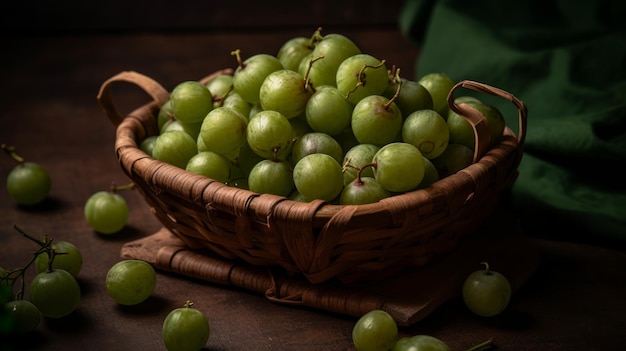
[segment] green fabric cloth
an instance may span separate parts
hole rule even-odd
[[[496,0],[407,0],[400,16],[400,28],[421,50],[416,65],[416,79],[430,72],[444,72],[456,81],[466,79],[475,80],[506,90],[524,101],[529,111],[524,156],[519,168],[520,174],[509,197],[510,203],[519,215],[524,229],[532,235],[580,238],[591,237],[596,241],[626,243],[626,177],[623,169],[626,164],[626,20],[626,0],[581,1],[549,0],[500,1]],[[507,125],[517,131],[517,116],[515,108],[509,102],[488,100],[506,114]]]

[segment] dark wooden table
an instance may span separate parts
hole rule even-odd
[[[128,182],[113,153],[114,129],[96,102],[96,93],[106,79],[123,70],[135,70],[151,76],[168,88],[183,80],[198,79],[214,70],[234,66],[230,51],[240,47],[244,53],[276,52],[283,41],[295,35],[308,35],[313,29],[291,28],[282,30],[269,29],[251,31],[79,33],[51,34],[34,33],[3,38],[0,71],[0,142],[16,146],[25,158],[38,162],[48,169],[53,181],[51,197],[41,206],[30,209],[16,206],[2,186],[0,193],[0,267],[11,268],[26,263],[34,246],[13,229],[15,224],[34,236],[48,235],[75,243],[84,254],[84,265],[79,280],[83,293],[80,308],[69,316],[58,320],[43,320],[37,332],[28,336],[1,340],[0,350],[164,350],[160,331],[165,315],[190,295],[201,304],[212,325],[212,334],[206,346],[207,350],[352,350],[351,331],[356,318],[309,309],[277,305],[256,294],[240,289],[223,287],[159,271],[157,288],[149,301],[134,307],[119,307],[108,297],[104,283],[106,271],[119,260],[122,244],[155,233],[161,227],[137,192],[124,193],[131,210],[128,226],[116,235],[105,236],[94,233],[83,219],[83,206],[87,198],[96,191],[107,189],[112,182],[123,184]],[[454,350],[462,350],[493,337],[498,350],[615,350],[626,342],[626,256],[623,251],[608,247],[533,237],[541,258],[540,266],[527,284],[514,295],[508,310],[495,319],[480,319],[470,314],[459,299],[448,302],[418,324],[401,330],[401,335],[428,334],[444,339]],[[354,39],[365,51],[384,54],[385,58],[401,67],[411,77],[417,52],[393,25],[369,28],[326,28],[327,32],[338,31]],[[138,90],[120,88],[116,101],[129,111],[147,101],[147,96]],[[0,175],[4,179],[14,163],[3,155],[0,159]]]

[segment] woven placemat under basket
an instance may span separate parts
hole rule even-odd
[[[158,134],[157,116],[159,109],[169,98],[169,92],[152,78],[133,71],[123,71],[102,83],[97,99],[116,129],[115,151],[123,170],[132,180],[162,225],[191,248],[207,249],[226,259],[242,260],[256,266],[281,267],[290,274],[303,276],[313,284],[335,279],[348,281],[376,277],[404,267],[421,267],[453,250],[461,238],[475,231],[490,213],[504,191],[511,187],[517,176],[517,169],[522,157],[526,126],[527,108],[521,101],[507,92],[478,82],[462,81],[455,85],[448,98],[450,108],[470,121],[474,129],[476,142],[474,163],[453,175],[443,178],[426,188],[390,197],[376,203],[364,205],[335,205],[323,201],[299,202],[275,195],[261,194],[238,188],[181,169],[152,158],[137,147],[146,137]],[[517,135],[507,127],[501,140],[490,149],[485,117],[467,104],[454,104],[454,92],[460,88],[467,88],[510,100],[519,110],[519,126]],[[152,101],[125,115],[119,113],[115,105],[111,87],[119,81],[136,85],[152,97]],[[221,70],[199,80],[206,82],[217,75],[233,71]]]

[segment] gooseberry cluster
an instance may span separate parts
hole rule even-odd
[[[25,237],[36,243],[37,247],[32,256],[25,265],[11,270],[0,268],[0,288],[2,292],[2,327],[0,331],[17,334],[29,332],[35,330],[38,326],[42,317],[46,317],[54,319],[65,317],[74,311],[79,306],[81,299],[81,288],[76,278],[81,270],[83,259],[78,247],[67,241],[54,241],[46,235],[41,241],[33,237],[16,226],[15,229]],[[36,268],[36,274],[30,282],[26,282],[26,272],[32,265]]]
[[[375,202],[386,197],[424,187],[467,166],[473,161],[474,133],[470,123],[447,108],[447,97],[455,82],[444,73],[428,73],[416,81],[400,76],[400,69],[373,55],[364,52],[348,37],[335,33],[323,35],[319,29],[310,37],[295,37],[285,42],[276,55],[261,53],[243,58],[239,49],[231,52],[238,64],[232,73],[223,73],[206,82],[184,81],[176,85],[158,113],[159,134],[142,140],[140,148],[154,158],[194,173],[259,193],[269,193],[301,201],[320,199],[341,204],[361,204]],[[489,127],[492,146],[500,137],[504,129],[504,119],[497,109],[474,98],[459,97],[485,114]]]

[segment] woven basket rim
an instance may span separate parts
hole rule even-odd
[[[497,167],[496,163],[491,159],[491,154],[499,150],[503,150],[505,154],[518,153],[517,159],[521,159],[521,147],[514,132],[507,126],[501,140],[477,161],[456,173],[440,179],[427,187],[393,195],[378,202],[368,204],[352,205],[345,205],[319,200],[308,202],[300,202],[286,197],[269,194],[259,194],[246,189],[235,187],[201,175],[194,174],[185,170],[153,158],[139,148],[142,133],[135,134],[134,139],[135,145],[128,145],[116,146],[116,152],[120,161],[127,166],[135,164],[138,160],[147,161],[151,164],[150,168],[173,172],[182,172],[188,179],[189,187],[204,187],[209,192],[214,192],[218,187],[223,194],[223,199],[228,199],[237,192],[241,196],[249,197],[250,201],[243,204],[245,211],[254,211],[256,199],[270,200],[274,202],[274,206],[299,207],[305,206],[315,211],[315,219],[325,222],[333,217],[339,212],[348,208],[352,208],[352,216],[376,216],[382,221],[394,220],[388,216],[400,204],[407,208],[418,207],[423,204],[419,199],[434,197],[446,192],[446,185],[455,185],[471,182],[473,169],[492,168]],[[154,110],[154,106],[147,104],[130,114],[119,126],[118,133],[128,133],[128,129],[137,128],[127,126],[135,124],[130,122],[147,107]],[[125,159],[123,153],[128,147],[142,154],[134,159]],[[468,197],[475,191],[468,190]],[[128,171],[133,172],[132,165]],[[519,161],[515,161],[516,167]]]

